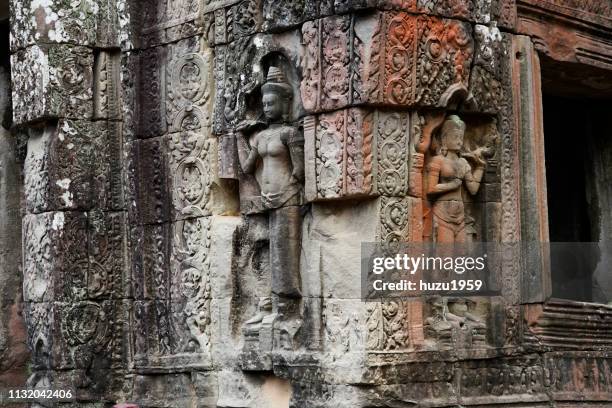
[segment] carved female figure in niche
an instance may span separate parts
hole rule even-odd
[[[428,197],[434,202],[432,206],[436,241],[440,243],[461,243],[466,242],[466,217],[463,199],[463,187],[473,196],[478,192],[487,161],[482,156],[490,153],[488,147],[481,147],[471,152],[462,152],[466,124],[456,115],[450,115],[443,124],[441,131],[439,152],[432,159],[428,166]]]
[[[288,123],[292,98],[292,87],[288,84],[282,71],[276,67],[270,67],[265,84],[262,87],[263,112],[268,126],[251,137],[250,146],[247,137],[239,138],[238,143],[239,160],[243,171],[250,174],[255,174],[261,191],[262,204],[269,214],[270,256],[272,293],[280,298],[301,298],[299,267],[301,246],[301,220],[300,207],[303,203],[304,160],[303,137],[297,127]]]

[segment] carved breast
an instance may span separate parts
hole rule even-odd
[[[262,135],[259,145],[259,152],[262,157],[271,157],[288,156],[288,150],[285,144],[283,143],[281,135],[282,135],[282,131],[277,129],[272,131],[265,131]]]
[[[441,164],[440,171],[440,180],[445,181],[451,180],[457,178],[462,178],[463,174],[462,170],[461,161],[459,160],[455,160],[444,158]]]

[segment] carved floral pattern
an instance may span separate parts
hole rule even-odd
[[[366,344],[367,350],[377,351],[400,350],[405,350],[410,348],[408,309],[407,302],[396,300],[380,302],[367,303],[367,319],[366,323],[368,332]]]
[[[370,194],[373,189],[373,152],[372,144],[374,143],[373,112],[354,108],[321,115],[312,135],[305,135],[306,138],[313,137],[315,141],[312,147],[315,158],[314,163],[316,191],[311,199],[330,199],[366,195]]]

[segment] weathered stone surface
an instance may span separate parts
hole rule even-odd
[[[137,135],[142,138],[155,137],[163,135],[167,130],[165,97],[166,93],[166,49],[162,47],[155,47],[146,50],[134,57],[138,59],[135,62],[138,71],[136,89],[137,101]]]
[[[96,142],[101,136],[97,125],[91,122],[67,120],[60,120],[56,126],[45,127],[37,132],[31,132],[31,136],[28,142],[28,153],[25,164],[26,170],[25,193],[26,206],[30,212],[35,213],[46,211],[60,210],[89,209],[92,205],[92,195],[96,186],[102,194],[108,187],[104,185],[94,186],[94,169],[91,164],[99,162],[105,158],[99,156],[100,151],[94,149]],[[107,172],[101,171],[98,176],[108,178]]]
[[[92,92],[93,70],[93,50],[83,47],[72,47],[65,45],[34,45],[23,50],[18,51],[11,56],[11,66],[13,82],[13,108],[15,125],[50,118],[90,119],[93,115]]]
[[[169,170],[173,176],[168,183],[173,206],[171,217],[175,220],[196,217],[223,214],[237,213],[239,203],[228,191],[232,191],[229,183],[218,178],[218,159],[218,140],[209,134],[211,128],[204,128],[197,131],[187,131],[172,134],[167,137]]]
[[[118,46],[127,40],[127,25],[126,0],[116,0],[105,2],[98,2],[90,0],[81,0],[77,3],[64,0],[41,1],[33,0],[26,0],[18,2],[11,2],[11,50],[15,51],[36,44],[46,44],[50,43],[108,47]]]
[[[576,76],[582,63],[609,69],[609,7],[600,1],[587,2],[581,11],[574,0],[513,0],[214,0],[104,1],[12,1],[11,41],[13,112],[22,147],[6,146],[24,152],[23,252],[24,306],[33,371],[28,386],[76,388],[78,400],[66,407],[94,407],[129,402],[141,407],[298,407],[477,406],[484,407],[605,406],[610,402],[609,307],[546,300],[547,270],[511,251],[496,259],[491,279],[504,290],[497,296],[362,300],[361,242],[406,243],[506,242],[547,238],[539,57],[576,63],[568,73],[608,96],[608,81]],[[12,335],[20,299],[12,297],[9,315],[0,313],[0,356],[16,344],[2,340],[7,324]],[[605,191],[605,145],[600,145],[590,189]],[[0,198],[5,184],[7,162],[1,160]],[[605,234],[609,216],[594,223]],[[596,282],[605,283],[603,266]]]
[[[41,214],[25,216],[23,222],[25,259],[24,260],[24,301],[29,302],[38,302],[68,299],[87,299],[89,284],[95,284],[95,278],[90,282],[86,279],[88,267],[87,250],[87,219],[82,213],[68,212],[48,212]],[[70,276],[74,279],[80,278],[80,285],[71,283]]]
[[[211,126],[212,104],[214,87],[212,85],[212,53],[210,49],[202,50],[197,37],[181,42],[169,48],[168,58],[170,62],[167,68],[167,111],[169,132],[173,133],[197,130]]]
[[[310,113],[342,108],[352,104],[366,103],[408,107],[416,105],[434,107],[448,105],[450,96],[454,90],[467,88],[473,54],[473,39],[469,25],[460,21],[418,16],[397,12],[379,12],[363,17],[351,15],[325,18],[304,24],[302,33],[307,52],[303,62],[302,96],[305,109]]]
[[[470,90],[474,100],[469,103],[474,104],[473,109],[480,112],[492,113],[496,113],[501,105],[504,97],[503,80],[502,78],[505,72],[509,72],[509,68],[505,65],[509,64],[509,51],[508,43],[504,38],[501,32],[495,27],[490,28],[482,25],[476,25],[475,30],[476,48],[474,60],[474,66],[470,80]]]
[[[213,132],[217,135],[233,130],[237,130],[244,121],[257,120],[261,115],[259,103],[250,103],[261,99],[257,92],[265,81],[265,75],[269,66],[275,63],[283,68],[285,76],[292,89],[293,96],[291,104],[291,119],[296,122],[303,114],[302,100],[300,96],[299,61],[302,54],[301,38],[298,29],[285,34],[281,37],[261,34],[249,37],[243,37],[226,45],[217,46],[214,51],[215,89],[215,98],[213,124]]]
[[[202,33],[203,29],[202,25],[198,24],[201,11],[202,2],[195,0],[163,0],[152,4],[139,2],[131,2],[131,15],[136,16],[133,21],[135,34],[136,39],[131,39],[143,48],[146,48],[162,44],[176,41]]]
[[[94,46],[96,39],[97,15],[99,11],[99,3],[89,0],[80,1],[74,8],[68,1],[57,0],[44,2],[27,0],[17,3],[12,3],[11,12],[12,23],[11,48],[15,50],[25,48],[36,43],[69,43],[79,45]]]
[[[306,195],[308,200],[348,198],[370,195],[375,191],[374,179],[377,172],[373,168],[375,160],[373,156],[376,143],[374,117],[373,112],[359,109],[349,109],[329,114],[322,115],[318,118],[309,117],[305,120],[306,180]]]

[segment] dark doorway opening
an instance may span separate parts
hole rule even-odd
[[[549,232],[549,240],[551,244],[552,297],[590,302],[607,303],[612,302],[612,261],[611,257],[612,237],[612,86],[611,73],[575,64],[564,64],[552,63],[544,59],[542,64],[543,86],[543,105]]]

